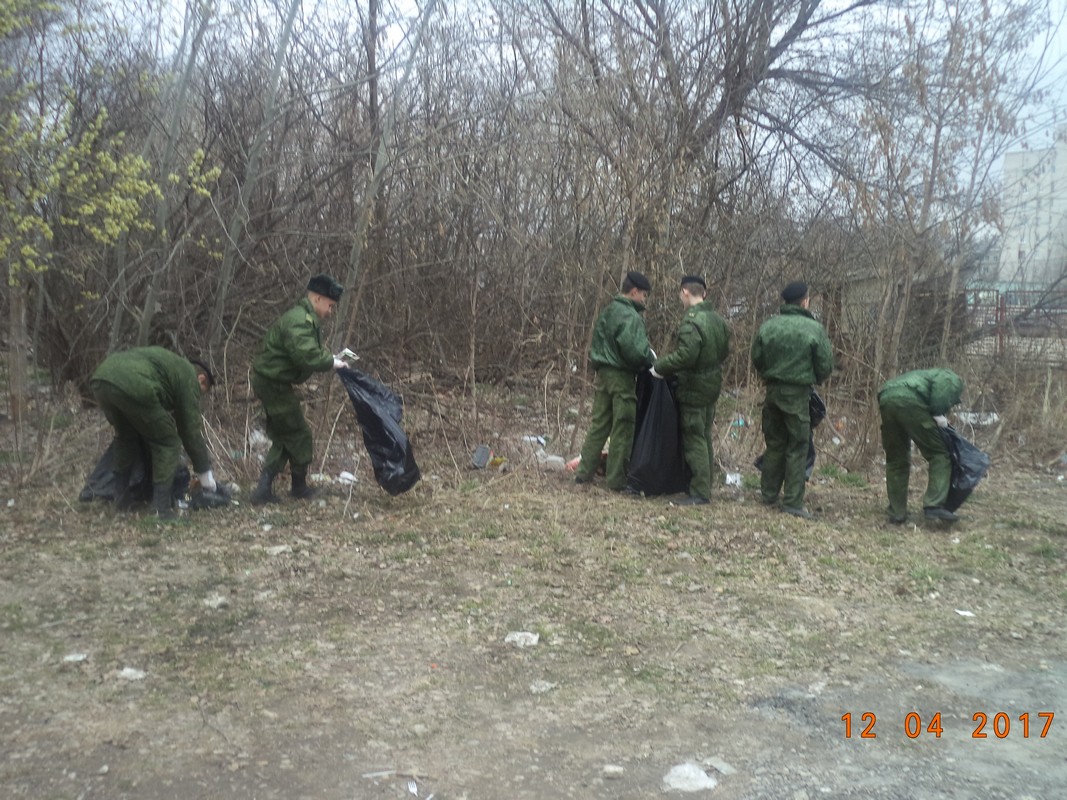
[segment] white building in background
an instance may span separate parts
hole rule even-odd
[[[1007,153],[1004,160],[1002,205],[1005,224],[997,277],[1001,289],[1043,290],[1067,272],[1067,131],[1061,131],[1051,148]]]

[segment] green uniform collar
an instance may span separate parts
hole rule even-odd
[[[635,309],[639,313],[643,313],[646,307],[643,303],[632,299],[622,294],[618,294],[614,299],[615,302],[619,302],[623,304],[629,305]]]
[[[811,319],[815,319],[814,315],[808,310],[796,304],[783,304],[780,309],[780,314],[785,315],[799,315],[807,317]]]

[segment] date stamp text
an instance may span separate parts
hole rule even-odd
[[[1025,712],[1015,716],[1002,711],[991,713],[978,711],[974,713],[967,728],[972,739],[1045,738],[1049,735],[1055,713],[1048,711],[1033,713]],[[944,733],[946,725],[940,711],[925,716],[913,711],[906,714],[898,727],[908,739],[915,739],[926,736],[940,739]],[[842,717],[845,738],[876,739],[879,735],[876,725],[880,722],[875,712],[865,711],[854,716],[852,712],[845,713]]]

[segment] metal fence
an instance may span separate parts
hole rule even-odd
[[[974,334],[966,349],[969,354],[997,357],[1010,357],[1043,364],[1067,366],[1067,291],[1051,291],[979,289],[966,292],[967,313]]]

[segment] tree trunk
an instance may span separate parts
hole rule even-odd
[[[430,18],[437,0],[430,0],[420,14],[417,31],[401,77],[395,89],[393,102],[381,124],[381,131],[374,130],[373,140],[375,144],[371,175],[366,191],[362,208],[356,224],[345,277],[341,280],[345,287],[356,287],[354,294],[347,292],[343,294],[337,310],[337,318],[344,324],[338,324],[334,344],[335,350],[345,346],[354,336],[359,305],[366,282],[360,270],[367,233],[371,224],[372,208],[384,214],[380,193],[382,177],[390,160],[386,144],[392,130],[397,104],[403,96]],[[367,39],[368,61],[372,73],[369,79],[371,115],[378,116],[377,75],[372,65],[376,64],[377,26],[373,26],[371,36]],[[369,0],[369,17],[377,19],[378,0]],[[377,224],[383,224],[384,219],[376,219]]]
[[[9,346],[8,350],[9,406],[11,417],[16,427],[17,441],[23,441],[23,428],[28,410],[28,394],[27,363],[28,347],[26,325],[26,289],[23,282],[10,287],[9,308]]]
[[[163,154],[158,170],[164,193],[157,206],[156,215],[157,234],[170,250],[159,258],[159,266],[151,275],[136,340],[138,346],[147,346],[162,285],[172,259],[176,243],[170,243],[170,238],[165,228],[170,212],[170,206],[166,198],[166,178],[173,169],[178,142],[181,132],[181,120],[199,51],[215,9],[206,3],[198,7],[201,12],[192,36],[189,52],[175,92],[168,104],[170,114]],[[109,339],[109,352],[117,349],[121,335],[123,309],[127,287],[126,265],[127,237],[123,235],[115,254],[118,295],[114,320]],[[184,51],[184,40],[189,34],[191,22],[187,20],[183,33],[183,41],[176,57],[176,62]],[[151,136],[144,146],[146,155],[152,142]],[[191,5],[188,14],[196,13]]]
[[[239,198],[228,228],[225,250],[219,272],[219,280],[212,311],[208,341],[210,350],[217,349],[225,332],[224,313],[228,297],[228,291],[235,274],[239,250],[244,239],[244,231],[249,218],[248,208],[260,176],[260,162],[270,128],[274,123],[274,115],[282,72],[284,56],[290,40],[296,16],[302,5],[301,0],[291,0],[287,18],[280,34],[275,51],[263,119],[254,136],[239,193]]]

